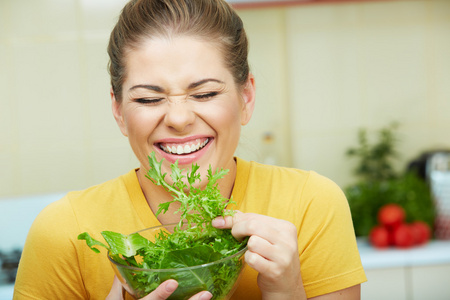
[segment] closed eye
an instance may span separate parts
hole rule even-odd
[[[134,100],[135,102],[143,104],[156,104],[163,101],[165,99],[163,98],[139,98]]]
[[[210,92],[208,93],[192,95],[192,97],[198,100],[207,100],[214,97],[220,93],[218,92]]]

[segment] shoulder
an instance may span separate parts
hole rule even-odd
[[[78,232],[87,219],[91,224],[107,216],[103,212],[120,205],[127,196],[127,186],[126,182],[132,174],[130,173],[80,191],[72,191],[68,193],[62,198],[48,205],[39,213],[32,226],[30,232],[31,235],[39,235],[51,232],[53,236],[57,235],[66,236],[70,233]]]
[[[296,193],[301,193],[303,197],[313,197],[319,194],[336,193],[342,196],[342,192],[339,186],[332,180],[324,176],[313,171],[284,167],[263,164],[251,161],[251,162],[237,158],[238,165],[237,182],[249,185],[253,184],[258,185],[258,189],[265,188],[272,189],[275,187],[283,191],[293,191]]]
[[[293,181],[298,182],[306,182],[311,172],[298,169],[277,166],[271,165],[267,165],[252,161],[247,161],[237,158],[237,181],[240,180],[249,183],[249,182],[258,181],[262,183],[275,181],[282,183],[284,180],[287,184]]]
[[[238,159],[238,170],[237,179],[239,187],[244,190],[241,205],[243,212],[254,212],[290,221],[298,228],[298,243],[302,272],[302,277],[307,295],[311,297],[328,293],[363,282],[365,278],[361,265],[354,235],[350,211],[345,195],[341,189],[334,181],[316,172],[297,169],[265,165],[253,162],[248,162]]]
[[[50,204],[41,211],[33,223],[27,237],[20,262],[16,284],[17,295],[32,295],[38,297],[45,294],[42,298],[49,297],[55,299],[84,299],[88,297],[85,291],[86,286],[94,286],[109,280],[112,276],[112,271],[102,272],[98,277],[95,269],[98,268],[98,256],[87,247],[84,242],[77,239],[80,233],[87,231],[96,239],[101,239],[100,231],[107,229],[116,230],[119,225],[131,223],[128,211],[132,210],[127,203],[129,189],[137,189],[138,183],[133,170],[127,174],[84,190],[70,192],[60,199]],[[85,270],[89,269],[92,274]]]
[[[61,199],[50,204],[41,211],[34,221],[28,233],[21,257],[18,270],[15,287],[15,292],[22,297],[29,295],[33,297],[39,297],[50,281],[55,282],[62,278],[66,284],[76,280],[79,275],[77,270],[73,268],[67,268],[70,264],[79,264],[76,248],[74,243],[79,227],[73,214],[67,195]],[[80,290],[79,293],[84,292]]]
[[[85,202],[91,207],[96,204],[99,205],[103,205],[103,202],[108,202],[110,203],[116,199],[120,199],[131,190],[136,188],[134,187],[139,185],[135,173],[135,169],[126,174],[102,183],[83,190],[77,191],[73,191],[67,194],[67,198],[70,203],[74,205],[74,204],[81,205]],[[95,200],[94,202],[91,200]]]
[[[304,219],[306,215],[313,215],[321,211],[322,215],[326,215],[325,211],[331,212],[331,211],[344,209],[347,202],[345,196],[339,186],[330,179],[315,172],[298,169],[268,165],[237,159],[238,167],[235,186],[233,192],[233,196],[237,203],[239,208],[251,212],[256,212],[288,220],[296,224]]]

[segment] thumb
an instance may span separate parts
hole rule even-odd
[[[159,285],[153,292],[146,296],[140,299],[143,300],[164,300],[166,299],[177,289],[178,285],[177,281],[173,280],[174,279],[169,279]]]
[[[216,218],[212,220],[212,225],[217,228],[220,229],[229,229],[233,227],[233,225],[240,221],[240,220],[244,214],[241,211],[235,210],[233,215],[228,215],[216,217]]]

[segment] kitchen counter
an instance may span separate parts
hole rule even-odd
[[[446,264],[450,264],[450,240],[434,240],[425,245],[406,249],[386,248],[388,249],[377,249],[371,246],[366,239],[358,239],[358,246],[360,253],[362,262],[365,270],[402,267],[424,266]]]
[[[362,293],[362,300],[376,300],[380,299],[395,300],[423,300],[427,299],[440,300],[446,300],[450,299],[450,241],[438,240],[434,240],[425,245],[406,249],[398,249],[394,248],[382,249],[377,249],[370,246],[366,239],[358,239],[358,246],[361,256],[361,260],[367,275],[368,281],[362,284],[361,295]]]
[[[9,284],[5,285],[0,285],[0,300],[11,300],[13,296],[13,292],[14,286],[13,284]]]

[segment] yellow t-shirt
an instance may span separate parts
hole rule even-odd
[[[70,192],[64,198],[51,204],[42,211],[34,222],[29,232],[20,263],[15,286],[14,299],[104,299],[109,292],[113,281],[114,273],[104,251],[100,254],[95,253],[87,247],[85,241],[77,241],[78,234],[87,231],[96,239],[103,240],[100,232],[104,230],[116,231],[126,234],[160,224],[149,207],[140,187],[135,170],[115,179],[82,191]],[[348,203],[339,187],[329,180],[313,172],[263,165],[253,162],[248,162],[237,158],[237,176],[232,194],[237,210],[262,214],[290,221],[298,227],[298,238],[302,277],[307,296],[312,297],[353,286],[366,280],[356,245]],[[241,279],[240,284],[232,298],[249,300],[261,298],[256,282],[257,272],[247,266]]]

